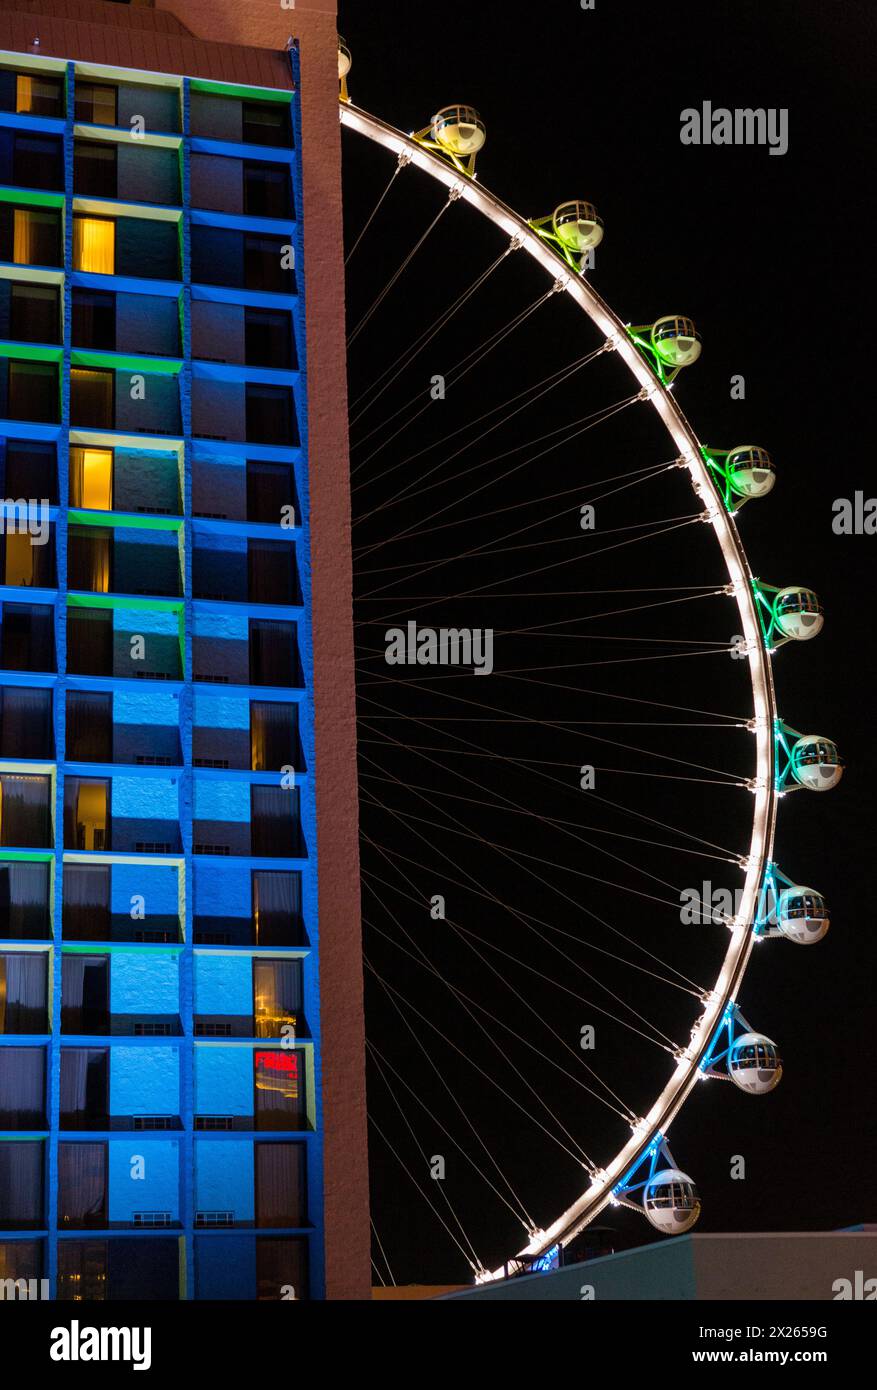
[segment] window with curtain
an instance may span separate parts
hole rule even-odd
[[[55,344],[61,342],[61,317],[59,291],[56,286],[12,284],[9,307],[10,319],[10,337],[16,341]]]
[[[97,762],[111,762],[113,755],[113,697],[111,693],[69,690],[66,700],[66,744],[67,758],[74,761]]]
[[[258,1300],[278,1300],[288,1296],[287,1290],[292,1287],[298,1300],[308,1298],[307,1242],[303,1239],[295,1239],[268,1237],[256,1237],[256,1295]]]
[[[44,951],[23,953],[0,952],[0,1034],[41,1034],[48,1031],[47,999],[48,957]]]
[[[250,601],[255,603],[294,604],[297,599],[297,583],[295,571],[294,550],[292,542],[251,539],[247,540],[248,596]]]
[[[88,955],[77,952],[65,951],[62,956],[62,1000],[61,1023],[62,1032],[86,1036],[103,1036],[110,1032],[110,961],[108,956]]]
[[[105,1301],[108,1297],[108,1241],[91,1241],[65,1240],[58,1243],[57,1299],[64,1301]]]
[[[10,418],[41,423],[58,423],[60,416],[60,404],[58,370],[56,364],[37,361],[19,361],[9,360],[8,365],[8,398],[7,407]]]
[[[244,253],[244,271],[245,287],[249,289],[283,293],[294,293],[294,274],[291,267],[284,268],[284,246],[288,244],[282,236],[261,236],[254,234],[245,234],[243,243]]]
[[[255,1099],[254,1120],[256,1130],[292,1131],[306,1127],[306,1113],[304,1099],[303,1053],[290,1049],[279,1051],[254,1051],[254,1077]]]
[[[250,619],[249,628],[250,684],[277,687],[292,687],[302,684],[296,643],[295,626],[292,622],[257,619]]]
[[[67,668],[70,673],[92,675],[113,675],[113,611],[109,609],[93,609],[77,607],[68,610],[67,629]]]
[[[45,1081],[45,1048],[4,1046],[0,1048],[0,1130],[37,1130],[46,1128]]]
[[[301,1022],[302,1004],[302,972],[301,961],[254,959],[253,964],[253,984],[255,1037],[291,1037]],[[285,1027],[295,1030],[286,1034],[281,1031]]]
[[[299,1227],[307,1224],[306,1176],[305,1146],[300,1143],[270,1142],[255,1142],[254,1151],[256,1225],[260,1227]]]
[[[115,375],[113,371],[100,369],[72,368],[70,372],[70,416],[72,425],[81,425],[97,428],[112,429],[114,424]]]
[[[301,875],[298,871],[256,870],[252,872],[252,905],[255,941],[262,946],[284,946],[306,944],[301,914]]]
[[[16,113],[63,118],[64,112],[63,98],[64,94],[62,78],[41,72],[29,74],[16,73],[16,96],[15,109]]]
[[[36,1230],[44,1226],[44,1142],[39,1140],[7,1141],[0,1143],[0,1230]],[[5,1273],[0,1259],[0,1278]]]
[[[21,861],[0,861],[0,939],[15,940],[46,940],[50,933],[49,892],[49,867],[47,863]]]
[[[298,705],[269,701],[250,701],[251,771],[275,771],[287,766],[296,767],[300,766],[298,730]]]
[[[60,1082],[60,1107],[61,1129],[100,1130],[108,1127],[109,1068],[109,1049],[65,1047],[61,1051]]]
[[[69,590],[99,593],[112,592],[113,546],[113,533],[111,529],[71,525],[68,531],[68,550],[67,581]]]
[[[51,758],[55,755],[52,724],[52,691],[43,689],[7,686],[0,690],[0,757]]]
[[[111,198],[117,197],[117,147],[112,142],[74,140],[74,190],[77,195]]]
[[[46,211],[16,207],[12,213],[12,256],[7,258],[20,265],[46,266],[59,266],[62,260],[60,226],[60,213],[53,211]]]
[[[64,940],[106,941],[110,939],[111,913],[110,906],[111,870],[109,865],[65,864],[63,872],[63,904],[62,927]]]
[[[11,847],[28,848],[53,848],[50,803],[51,782],[49,777],[5,773],[0,776],[0,844]]]
[[[275,857],[286,857],[298,855],[302,851],[299,817],[299,788],[255,785],[250,787],[251,801],[251,851],[254,856]]]
[[[4,603],[2,627],[2,665],[7,670],[53,672],[55,668],[54,611],[50,606]]]
[[[0,1279],[38,1279],[42,1277],[42,1242],[38,1240],[10,1240],[0,1242]]]
[[[292,466],[287,464],[280,464],[256,460],[247,460],[247,520],[277,525],[290,515],[297,523],[299,516]],[[292,508],[291,513],[283,509]]]
[[[77,347],[105,350],[116,350],[116,298],[114,293],[73,288],[72,301],[72,344]]]
[[[45,544],[35,545],[30,534],[25,531],[11,530],[3,538],[3,571],[5,583],[10,586],[42,588],[51,588],[55,586],[55,564],[54,525],[49,523]]]
[[[73,269],[91,273],[111,275],[115,273],[115,224],[111,219],[74,215],[73,220]]]
[[[245,308],[245,361],[248,365],[290,369],[293,365],[291,316],[289,312],[251,308]]]
[[[75,120],[78,122],[111,126],[117,126],[117,103],[118,91],[116,87],[77,79],[75,86]]]
[[[70,450],[69,476],[70,482],[70,505],[77,508],[102,511],[113,510],[113,480],[114,450],[108,449],[74,446]]]
[[[102,852],[111,848],[111,824],[110,805],[111,783],[109,778],[88,778],[66,777],[64,789],[64,836],[65,848],[91,852]]]
[[[47,443],[17,440],[8,442],[6,451],[4,484],[6,497],[44,499],[51,504],[58,501],[56,451],[55,443]]]
[[[290,388],[247,382],[245,388],[246,416],[246,442],[293,446],[298,444],[297,430],[293,394]]]
[[[61,1229],[74,1229],[102,1227],[107,1224],[107,1144],[103,1142],[65,1142],[58,1145],[58,1224]]]

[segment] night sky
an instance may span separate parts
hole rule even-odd
[[[594,764],[603,796],[736,851],[746,843],[749,794],[714,783],[642,776],[671,765],[628,750],[656,736],[665,755],[741,775],[752,752],[745,730],[610,728],[632,697],[725,715],[747,713],[745,670],[708,646],[728,643],[740,626],[729,600],[713,598],[582,626],[582,618],[624,605],[584,591],[721,583],[717,546],[698,524],[575,564],[575,547],[610,543],[576,534],[578,506],[607,491],[600,480],[670,460],[667,435],[631,407],[465,501],[464,494],[546,446],[512,451],[630,395],[630,376],[604,356],[558,387],[477,441],[467,423],[600,346],[592,327],[557,295],[374,457],[368,457],[408,416],[363,439],[396,411],[427,406],[432,375],[451,376],[464,357],[550,286],[525,256],[504,265],[352,428],[363,845],[365,953],[391,992],[367,978],[372,1185],[374,1221],[397,1282],[466,1281],[467,1265],[387,1146],[389,1141],[453,1226],[425,1159],[446,1155],[445,1193],[486,1264],[497,1264],[523,1243],[520,1226],[477,1178],[442,1126],[488,1169],[470,1119],[538,1222],[550,1222],[581,1188],[584,1173],[541,1129],[547,1103],[576,1140],[607,1159],[625,1126],[534,1053],[536,1046],[575,1071],[584,1055],[646,1109],[668,1067],[667,1054],[607,1021],[596,1053],[574,1055],[581,1025],[601,1019],[574,992],[607,1006],[607,988],[682,1042],[694,1017],[691,998],[577,945],[581,935],[612,951],[620,941],[598,917],[702,984],[725,946],[721,928],[683,928],[657,877],[678,886],[739,884],[734,867],[636,842],[661,836],[578,789],[577,766]],[[674,389],[699,438],[720,448],[755,442],[771,450],[779,476],[773,494],[744,508],[738,525],[754,573],[770,583],[812,585],[825,604],[826,628],[814,643],[786,646],[773,658],[779,714],[796,729],[835,738],[848,764],[840,789],[821,797],[800,793],[780,801],[775,858],[790,877],[825,892],[834,922],[828,937],[809,951],[778,940],[758,947],[738,1000],[749,1021],[781,1044],[786,1074],[774,1095],[753,1099],[715,1082],[690,1098],[670,1135],[676,1161],[697,1180],[704,1203],[700,1231],[822,1230],[877,1220],[873,1182],[873,916],[869,894],[877,764],[869,717],[875,669],[872,609],[877,536],[833,534],[833,501],[875,494],[866,325],[873,102],[865,81],[877,20],[861,0],[649,5],[628,0],[545,0],[532,7],[446,2],[437,11],[381,0],[342,3],[338,27],[352,48],[351,99],[401,129],[414,131],[447,102],[472,102],[488,125],[478,178],[525,217],[542,216],[570,197],[592,199],[606,223],[591,282],[625,322],[644,324],[667,312],[691,314],[705,343],[702,357]],[[504,250],[504,240],[469,211],[451,208],[350,350],[350,397],[368,405],[374,379]],[[353,329],[445,200],[432,181],[406,170],[349,262],[348,314]],[[496,672],[491,677],[392,669],[382,661],[384,615],[421,623],[496,627]],[[789,149],[682,146],[679,112],[708,100],[715,106],[788,108]],[[598,502],[599,534],[693,515],[691,492],[677,471]],[[348,249],[392,174],[393,158],[345,134],[345,197]],[[535,936],[534,919],[561,932],[578,964],[603,975],[599,988]],[[618,1210],[604,1216],[619,1247],[652,1237],[645,1220]],[[474,711],[466,699],[530,725],[441,722]],[[573,720],[602,722],[624,750],[570,731]],[[447,978],[485,1009],[478,1028],[441,982]],[[476,1058],[519,1102],[511,1106],[459,1054]],[[443,893],[454,928],[429,920],[430,895]],[[680,659],[593,665],[663,649]],[[730,1181],[733,1154],[746,1158],[747,1180]],[[745,376],[746,400],[731,400],[732,375]],[[375,602],[375,589],[394,580],[390,601]],[[501,635],[554,622],[546,634]],[[492,553],[439,563],[489,544]]]

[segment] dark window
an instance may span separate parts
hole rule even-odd
[[[256,1237],[256,1296],[258,1300],[271,1300],[288,1299],[293,1289],[295,1299],[307,1299],[308,1293],[307,1242],[303,1239],[291,1239],[267,1237]]]
[[[61,341],[59,290],[54,286],[13,284],[11,288],[10,307],[10,337],[16,341],[56,344]]]
[[[250,701],[250,736],[251,770],[261,772],[279,770],[284,767],[300,767],[301,757],[298,730],[298,705],[269,701]]]
[[[13,182],[22,187],[59,191],[63,190],[63,169],[62,142],[59,138],[24,135],[15,135],[13,145]]]
[[[38,1279],[42,1277],[42,1240],[16,1240],[0,1242],[0,1278],[19,1280]]]
[[[247,365],[285,369],[293,367],[291,317],[288,312],[245,308],[245,361]]]
[[[245,143],[267,146],[283,147],[291,144],[289,116],[289,107],[287,103],[273,102],[264,103],[244,102],[242,106],[242,138]]]
[[[247,520],[277,525],[285,522],[287,526],[297,524],[298,512],[292,465],[251,460],[247,460]]]
[[[254,1052],[255,1126],[256,1130],[296,1130],[306,1126],[303,1063],[303,1053],[292,1049],[280,1051],[258,1051]]]
[[[251,799],[251,849],[254,856],[275,857],[299,856],[302,852],[299,819],[299,789],[270,786],[255,785],[250,787]]]
[[[250,619],[249,627],[250,684],[275,687],[293,687],[301,684],[301,675],[296,644],[295,625],[290,622],[261,619]]]
[[[8,106],[4,103],[4,109],[13,109],[16,113],[48,117],[64,117],[64,89],[62,77],[40,72],[31,73],[3,74],[3,87],[11,79],[15,84],[15,103]]]
[[[0,1130],[37,1130],[46,1128],[45,1097],[45,1049],[34,1047],[2,1046],[0,1050]]]
[[[5,773],[0,776],[0,844],[8,847],[31,848],[52,848],[52,833],[50,809],[50,777]]]
[[[110,907],[110,865],[66,864],[63,871],[63,936],[65,940],[94,941],[109,941],[111,920]]]
[[[294,293],[294,284],[290,244],[281,237],[246,234],[244,238],[244,260],[245,286],[250,289],[283,293]]]
[[[55,444],[25,441],[9,441],[6,452],[4,487],[6,497],[13,498],[21,497],[47,501],[51,504],[57,502],[57,482],[56,449]]]
[[[117,193],[117,149],[115,143],[105,142],[89,142],[76,140],[74,144],[74,188],[77,195],[86,195],[109,198],[115,198]]]
[[[60,416],[60,404],[57,367],[53,364],[34,361],[18,361],[10,360],[8,366],[8,413],[10,418],[45,423],[58,423]]]
[[[108,1128],[109,1050],[78,1047],[61,1049],[60,1084],[60,1107],[61,1129],[101,1130]]]
[[[105,956],[94,956],[77,953],[64,952],[62,959],[62,1003],[61,1024],[62,1032],[98,1036],[109,1033],[109,958]]]
[[[72,368],[70,374],[70,404],[71,424],[112,430],[114,421],[114,374],[111,370]]]
[[[291,213],[290,178],[285,166],[245,163],[243,167],[244,191],[244,210],[247,215],[277,218],[288,217]]]
[[[67,624],[67,668],[71,674],[108,675],[113,674],[113,613],[112,609],[82,608],[77,607],[69,609]]]
[[[0,208],[0,253],[3,259],[16,264],[40,266],[59,266],[62,262],[60,213],[54,210],[35,209],[4,204]]]
[[[278,1228],[304,1226],[307,1222],[306,1177],[305,1146],[299,1143],[269,1142],[255,1142],[255,1162],[256,1226]]]
[[[0,1034],[40,1034],[48,1031],[47,1001],[47,979],[48,961],[46,953],[42,952],[0,953]]]
[[[83,526],[70,526],[69,531],[68,565],[67,569],[69,590],[109,594],[113,588],[113,567],[114,535],[111,529]]]
[[[111,693],[69,690],[66,701],[66,753],[68,760],[91,762],[111,762],[113,754],[113,697]]]
[[[100,1142],[69,1142],[58,1145],[58,1224],[61,1229],[77,1229],[101,1227],[107,1225],[107,1144]]]
[[[287,542],[249,539],[247,543],[248,578],[248,597],[253,603],[294,604],[298,599],[293,545]]]
[[[52,607],[10,603],[3,603],[2,643],[2,665],[6,670],[52,672],[55,670],[54,615]]]
[[[180,1264],[178,1243],[175,1238],[127,1238],[76,1240],[66,1239],[58,1242],[58,1272],[57,1295],[58,1300],[91,1301],[176,1301],[179,1297]]]
[[[111,351],[116,349],[115,304],[115,295],[109,292],[91,291],[73,288],[72,341],[74,346]]]
[[[246,441],[275,445],[294,445],[298,443],[293,395],[289,388],[247,383],[246,388]]]
[[[75,120],[79,122],[111,126],[117,126],[117,89],[112,86],[77,80],[75,88]]]
[[[41,1141],[7,1141],[0,1144],[0,1229],[13,1230],[34,1230],[44,1225],[44,1192],[43,1188],[44,1146]],[[0,1254],[0,1277],[8,1276],[9,1272],[3,1265],[2,1254]]]
[[[0,862],[0,938],[7,940],[45,940],[49,935],[50,924],[49,905],[49,867],[48,863],[17,861]]]
[[[4,687],[0,693],[0,757],[50,759],[54,757],[54,744],[52,724],[52,691],[44,689],[21,687]]]
[[[306,944],[301,915],[301,876],[297,871],[255,870],[252,874],[252,908],[255,945],[274,947]]]

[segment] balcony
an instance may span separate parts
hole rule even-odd
[[[4,586],[44,589],[56,587],[55,544],[55,528],[38,502],[28,512],[27,518],[20,511],[18,516],[12,515],[13,509],[0,507],[0,515],[4,520],[5,534],[0,535],[0,572]]]
[[[196,223],[192,227],[192,283],[291,295],[297,292],[289,237],[240,232]]]
[[[300,823],[299,789],[265,785],[249,785],[241,780],[233,782],[201,777],[196,779],[193,836],[194,854],[274,858],[302,858],[306,851]]]
[[[96,511],[180,516],[181,510],[179,463],[175,454],[169,451],[73,446],[70,451],[69,488],[69,505],[78,509]]]
[[[15,265],[60,268],[63,264],[63,249],[61,211],[52,208],[2,203],[0,207],[0,260]]]
[[[53,725],[53,695],[51,690],[27,687],[3,686],[0,690],[0,759],[29,759],[52,761],[55,755]]]
[[[2,280],[0,284],[0,324],[5,337],[12,342],[59,345],[62,341],[62,316],[59,286]]]
[[[195,988],[196,994],[195,1035],[203,1037],[250,1037],[284,1039],[287,1047],[296,1037],[307,1038],[309,1032],[303,1009],[302,960],[282,960],[229,958],[216,954],[198,953],[195,963]],[[249,1012],[238,1012],[229,1006],[241,999],[245,987],[249,991]]]
[[[283,541],[250,540],[215,537],[209,546],[195,544],[193,555],[193,594],[195,598],[220,600],[254,604],[295,605],[301,602],[293,543]]]
[[[123,215],[110,216],[88,212],[75,212],[73,218],[73,271],[86,274],[158,280],[175,282],[180,279],[179,227],[176,221]]]
[[[176,777],[119,774],[111,778],[97,777],[66,777],[64,791],[64,849],[93,854],[112,852],[128,854],[173,854],[181,852],[179,821],[179,789]],[[111,807],[115,796],[115,813]]]
[[[179,706],[177,698],[160,691],[152,692],[147,699],[134,700],[122,693],[70,690],[66,699],[66,759],[70,762],[116,763],[120,764],[182,766],[182,754],[178,722]]]
[[[223,615],[196,614],[193,641],[193,658],[194,680],[217,684],[230,684],[293,688],[302,686],[303,680],[298,653],[295,623],[275,620],[234,618]]]
[[[182,1031],[179,1009],[179,977],[177,956],[166,952],[151,952],[145,957],[131,953],[89,954],[68,950],[63,953],[61,1032],[81,1036],[147,1037],[180,1036]]]
[[[0,950],[0,1035],[47,1034],[50,1030],[48,1011],[48,953],[42,952],[17,953]]]
[[[194,868],[194,942],[199,945],[228,945],[269,947],[307,947],[308,941],[303,919],[301,873],[288,870],[252,870],[249,875],[241,866],[196,861]]]
[[[176,150],[147,144],[128,143],[118,144],[113,140],[76,138],[74,142],[74,196],[177,207],[180,203],[180,182],[178,154]]]
[[[50,887],[50,862],[0,860],[0,939],[7,941],[22,940],[48,940],[51,936]]]
[[[69,590],[101,594],[117,593],[154,595],[160,597],[179,597],[182,592],[179,545],[174,531],[153,531],[120,527],[113,529],[94,526],[70,525],[68,535],[68,556],[67,581]]]
[[[199,691],[196,695],[193,735],[193,760],[195,766],[258,771],[279,771],[286,767],[303,770],[303,756],[299,734],[298,704],[225,698],[218,705],[214,696]]]
[[[48,775],[34,775],[15,772],[0,773],[0,845],[7,848],[52,849],[54,844],[52,817],[52,778]]]
[[[29,1131],[45,1129],[47,1124],[46,1109],[46,1055],[44,1047],[4,1046],[0,1048],[0,1131]]]
[[[47,424],[57,424],[60,420],[60,386],[59,367],[56,361],[28,359],[24,360],[9,358],[0,367],[0,413],[8,419]]]
[[[83,602],[71,602],[67,618],[67,669],[69,674],[92,676],[113,676],[147,680],[180,680],[182,676],[181,642],[179,605],[166,599],[167,607],[150,606],[147,600],[110,600],[110,606],[91,606]]]
[[[205,454],[203,445],[200,451],[196,447],[192,473],[193,514],[197,517],[245,521],[276,526],[297,525],[300,514],[292,464],[251,459],[244,461],[238,458]]]
[[[180,335],[179,306],[176,297],[104,291],[73,287],[72,344],[74,348],[176,358],[180,356]]]
[[[60,1129],[68,1131],[156,1131],[179,1130],[179,1053],[175,1046],[164,1044],[136,1046],[117,1042],[111,1047],[64,1046],[61,1050],[60,1083]],[[114,1077],[112,1092],[110,1084],[111,1067]]]
[[[181,428],[178,380],[173,373],[135,372],[74,365],[70,373],[70,425],[97,431],[104,430],[142,433],[150,435],[179,435]]]
[[[0,70],[0,110],[17,114],[64,119],[65,83],[62,75],[41,71],[16,72],[10,69]]]
[[[130,942],[152,945],[178,944],[182,939],[179,868],[172,864],[129,863],[97,864],[67,861],[64,865],[62,934],[65,942]]]
[[[53,673],[56,669],[54,619],[54,609],[49,606],[2,601],[2,626],[0,630],[0,658],[4,670]]]

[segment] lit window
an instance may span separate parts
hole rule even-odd
[[[112,510],[112,484],[113,454],[112,450],[79,447],[73,447],[70,452],[70,502],[72,506],[90,510],[107,511]]]
[[[76,270],[100,274],[113,274],[115,269],[115,224],[112,220],[87,217],[74,217],[73,236],[73,263]]]

